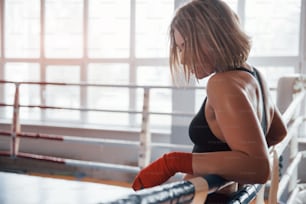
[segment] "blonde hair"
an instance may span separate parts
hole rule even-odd
[[[185,77],[188,81],[192,72],[197,73],[197,68],[205,69],[205,67],[210,66],[217,72],[221,72],[234,69],[241,66],[247,60],[250,50],[251,45],[249,37],[241,30],[238,17],[230,8],[227,4],[220,0],[194,0],[178,9],[170,25],[170,67],[172,76],[180,71],[180,64],[179,53],[174,36],[174,30],[177,30],[183,37],[185,46],[184,49],[184,62],[183,69]]]

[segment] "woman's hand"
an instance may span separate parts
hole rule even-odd
[[[132,187],[134,190],[138,190],[155,186],[162,184],[175,174],[175,173],[180,172],[191,174],[193,173],[192,166],[192,153],[176,152],[170,152],[172,153],[165,154],[161,157],[140,171],[133,182]]]

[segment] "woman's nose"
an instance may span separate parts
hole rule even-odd
[[[183,66],[185,62],[184,61],[184,51],[180,51],[180,55],[179,53],[180,57],[180,62]]]

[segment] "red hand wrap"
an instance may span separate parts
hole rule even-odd
[[[193,174],[192,165],[192,153],[176,152],[170,152],[172,153],[165,154],[160,158],[150,164],[139,172],[134,181],[132,186],[134,190],[139,190],[145,188],[152,187],[163,183],[176,173],[179,172]]]

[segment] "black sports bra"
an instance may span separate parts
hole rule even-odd
[[[196,153],[205,152],[227,151],[231,150],[227,143],[223,142],[220,140],[214,135],[209,127],[208,123],[205,116],[205,106],[207,99],[206,97],[199,111],[192,120],[189,127],[189,134],[190,138],[194,144],[193,151],[191,152],[198,152]],[[237,68],[236,69],[236,70],[245,71],[249,73],[257,79],[260,85],[260,87],[263,94],[262,83],[258,76],[257,71],[255,67],[253,72],[245,68],[241,67]],[[263,116],[261,125],[264,132],[265,134],[266,132],[266,123],[267,125],[266,116],[266,111],[264,107],[263,110]],[[263,101],[265,101],[264,97],[263,96]]]

